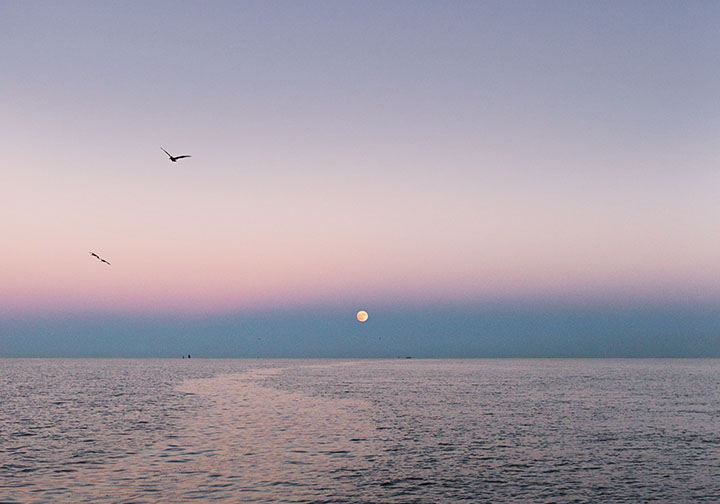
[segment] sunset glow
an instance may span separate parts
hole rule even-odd
[[[190,2],[169,10],[164,3],[96,5],[87,1],[61,4],[4,3],[0,10],[4,102],[0,234],[0,317],[23,317],[35,314],[204,315],[325,307],[330,312],[362,306],[466,306],[492,303],[582,306],[720,305],[720,172],[717,43],[717,5],[584,5],[476,2],[375,4],[266,2],[224,3],[208,10]],[[92,251],[109,260],[111,267],[88,255]]]

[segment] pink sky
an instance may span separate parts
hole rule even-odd
[[[174,14],[159,28],[139,5],[115,14],[95,9],[34,13],[18,5],[7,7],[8,37],[0,56],[7,63],[0,92],[13,98],[3,108],[0,134],[4,140],[0,186],[0,311],[216,311],[349,301],[413,303],[507,299],[714,302],[720,297],[720,218],[717,84],[717,33],[704,24],[707,6],[690,6],[691,21],[665,13],[654,18],[627,5],[622,16],[553,7],[538,20],[517,11],[459,4],[431,15],[329,9],[320,27],[311,13],[275,17],[255,6],[220,12]],[[173,165],[159,149],[194,156]],[[110,260],[110,268],[90,258],[90,250]],[[198,30],[181,35],[183,23],[193,22]]]

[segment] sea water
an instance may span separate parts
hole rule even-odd
[[[194,360],[0,359],[0,502],[182,502],[186,501],[332,503],[579,502],[720,502],[720,360],[286,360]]]

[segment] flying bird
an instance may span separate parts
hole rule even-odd
[[[167,154],[172,162],[176,162],[179,159],[192,157],[189,155],[173,156],[169,153],[163,148],[161,146],[161,150]]]
[[[90,252],[90,255],[96,258],[102,262],[103,263],[110,265],[110,263],[106,260],[100,257],[100,256],[93,252]]]

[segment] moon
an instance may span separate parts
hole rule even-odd
[[[362,310],[358,312],[356,316],[358,321],[363,322],[367,321],[368,317],[368,313],[366,311]]]

